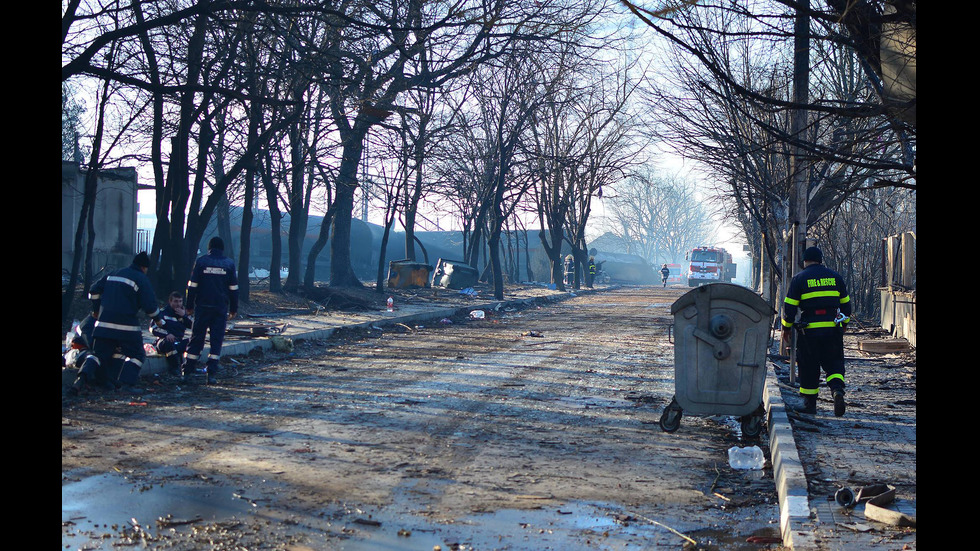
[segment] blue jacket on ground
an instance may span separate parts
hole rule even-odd
[[[225,256],[221,249],[211,249],[208,254],[198,258],[193,269],[188,285],[186,296],[186,309],[192,310],[202,307],[210,307],[229,312],[237,313],[238,305],[238,281],[235,266],[233,260]]]

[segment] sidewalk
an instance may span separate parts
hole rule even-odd
[[[847,411],[843,417],[834,417],[827,389],[823,387],[816,415],[807,415],[791,412],[787,404],[801,405],[798,389],[790,386],[788,362],[770,362],[764,395],[768,418],[771,457],[780,505],[781,526],[784,545],[796,549],[842,550],[884,548],[914,550],[916,545],[915,520],[916,455],[915,450],[915,376],[914,353],[909,367],[906,357],[872,357],[856,352],[859,337],[848,335],[844,338],[847,370]],[[879,522],[868,518],[864,500],[849,510],[833,500],[837,490],[845,488],[855,493],[863,486],[886,485],[896,487],[896,499],[881,506],[895,515],[897,524]],[[902,526],[910,520],[913,526]]]

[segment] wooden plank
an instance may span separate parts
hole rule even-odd
[[[859,350],[872,353],[889,353],[904,352],[909,350],[909,342],[903,338],[897,339],[883,339],[859,341]]]

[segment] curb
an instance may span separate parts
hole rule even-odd
[[[804,470],[801,463],[780,388],[773,369],[769,369],[764,390],[764,402],[767,413],[771,459],[779,502],[780,518],[780,528],[783,545],[791,549],[812,550],[818,549],[815,537],[815,522],[811,517],[807,483]]]

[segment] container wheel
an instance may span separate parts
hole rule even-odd
[[[747,438],[756,438],[761,434],[765,416],[765,406],[760,404],[758,408],[752,413],[741,417],[741,427],[742,435]]]
[[[743,416],[741,420],[741,432],[744,437],[752,439],[756,438],[761,434],[763,423],[763,416],[751,415]]]
[[[671,403],[664,409],[660,421],[660,425],[663,431],[670,433],[674,432],[679,428],[682,415],[682,409],[677,403],[676,398],[672,398]]]

